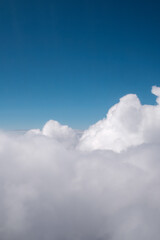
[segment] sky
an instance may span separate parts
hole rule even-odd
[[[160,232],[160,159],[160,67],[160,30],[160,5],[155,1],[117,1],[111,0],[87,1],[59,0],[55,1],[39,0],[0,0],[0,159],[0,240],[7,240],[132,240],[159,240]]]
[[[37,128],[41,128],[47,120],[53,119],[77,129],[85,129],[98,120],[103,118],[111,106],[118,102],[121,97],[129,93],[136,93],[143,104],[155,104],[155,97],[149,93],[153,85],[159,85],[160,73],[160,49],[159,45],[160,39],[160,33],[159,29],[160,23],[160,4],[156,1],[139,1],[93,0],[69,1],[61,0],[52,1],[44,0],[30,0],[26,1],[14,0],[1,0],[0,5],[0,30],[1,34],[0,41],[0,129],[11,130]]]

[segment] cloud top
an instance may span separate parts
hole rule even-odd
[[[0,132],[0,240],[7,240],[64,240],[118,240],[133,240],[137,239],[146,240],[159,240],[160,204],[159,200],[160,196],[160,163],[159,159],[160,151],[160,112],[159,99],[157,105],[142,105],[136,95],[128,94],[120,99],[108,112],[105,118],[101,120],[82,133],[61,124],[53,120],[48,121],[42,129],[33,129],[24,134],[8,134],[4,132]],[[154,86],[151,91],[159,98],[160,94],[160,88]]]
[[[156,100],[159,105],[160,103],[160,87],[154,86],[152,88],[152,92],[156,97],[157,95],[157,99]]]
[[[119,103],[115,104],[108,112],[106,117],[95,124],[85,131],[80,140],[79,147],[83,150],[88,150],[109,149],[118,152],[125,150],[129,147],[140,145],[140,144],[149,142],[151,140],[152,142],[154,137],[152,132],[156,132],[155,137],[160,133],[160,129],[159,125],[160,119],[160,108],[159,104],[160,88],[158,87],[153,87],[151,92],[158,96],[157,100],[158,106],[141,105],[141,104],[137,96],[133,94],[126,95],[120,99]]]

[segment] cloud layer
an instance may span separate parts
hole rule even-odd
[[[160,217],[160,163],[159,159],[160,153],[160,88],[154,86],[151,92],[157,96],[157,105],[142,105],[136,95],[130,94],[121,98],[119,102],[110,109],[106,117],[98,122],[82,133],[76,131],[53,120],[46,123],[42,130],[38,129],[31,130],[22,135],[0,132],[0,240],[7,240],[82,240],[133,240],[137,239],[146,240],[154,239],[159,240],[160,231],[159,227]]]

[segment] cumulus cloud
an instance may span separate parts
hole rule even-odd
[[[160,88],[155,86],[152,89],[152,93],[157,96],[157,101],[158,105],[153,106],[145,105],[141,105],[141,104],[137,96],[133,94],[129,94],[121,98],[119,102],[111,108],[107,114],[106,118],[98,122],[85,131],[80,140],[79,148],[85,150],[108,149],[118,152],[125,150],[129,147],[137,146],[143,143],[147,143],[152,141],[159,136],[160,132],[160,107],[159,103],[160,93]]]
[[[77,144],[78,132],[74,130],[66,125],[62,125],[58,122],[54,120],[49,120],[44,126],[42,130],[38,129],[33,129],[27,132],[28,135],[42,135],[51,138],[60,143],[64,145],[69,147],[74,146]]]
[[[156,100],[159,105],[160,103],[160,88],[156,86],[153,86],[152,88],[152,92],[156,97],[157,95],[157,99]]]
[[[95,124],[83,133],[79,132],[52,120],[46,123],[42,130],[38,129],[31,130],[23,134],[16,134],[0,133],[0,240],[7,240],[82,240],[133,240],[137,239],[146,240],[154,239],[159,240],[160,205],[159,201],[160,197],[160,163],[159,159],[160,151],[160,142],[159,138],[160,132],[160,110],[159,99],[156,106],[142,105],[136,95],[130,94],[121,98],[119,102],[110,109],[106,117]],[[154,86],[151,92],[160,98],[160,88]]]

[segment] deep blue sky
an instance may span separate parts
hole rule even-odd
[[[86,128],[91,124],[104,117],[110,106],[117,102],[119,98],[128,93],[135,93],[139,96],[142,103],[153,104],[156,99],[150,93],[151,85],[160,85],[160,5],[158,1],[104,0],[55,0],[0,0],[0,46],[0,129],[20,129],[37,128],[42,127],[45,122],[50,119],[54,119],[75,128]]]

